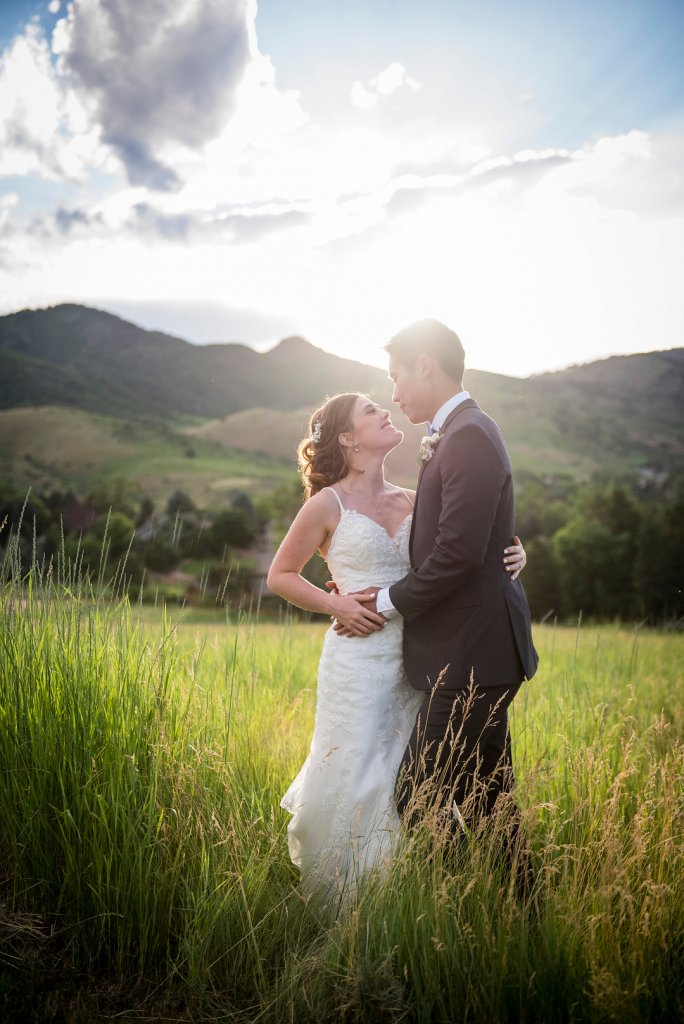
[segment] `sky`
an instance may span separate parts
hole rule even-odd
[[[684,3],[661,0],[468,0],[233,0],[3,0],[0,4],[0,313],[78,301],[196,342],[241,341],[263,350],[292,333],[336,354],[383,366],[383,346],[396,331],[419,317],[437,316],[460,334],[471,367],[522,377],[608,356],[684,346]]]

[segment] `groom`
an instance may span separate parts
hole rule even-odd
[[[511,544],[515,533],[513,485],[509,458],[500,430],[463,388],[464,351],[457,334],[436,320],[417,321],[397,334],[387,345],[390,376],[394,383],[393,399],[413,423],[427,421],[431,437],[421,445],[422,460],[410,538],[411,569],[405,577],[377,593],[377,610],[389,618],[398,614],[404,618],[404,663],[410,684],[426,694],[403,762],[398,797],[400,814],[409,811],[414,787],[433,780],[446,810],[456,801],[472,822],[491,813],[500,794],[512,791],[513,779],[507,709],[524,679],[534,676],[539,659],[532,643],[530,613],[522,585],[508,576],[501,562],[501,550]],[[459,825],[452,819],[453,833],[458,836]]]

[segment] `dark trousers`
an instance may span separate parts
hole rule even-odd
[[[397,808],[406,824],[414,825],[431,810],[435,810],[456,842],[463,840],[462,818],[467,827],[477,827],[488,819],[501,795],[512,793],[514,781],[507,711],[521,684],[506,687],[472,688],[467,691],[444,691],[437,687],[426,694],[399,772],[397,788]],[[504,861],[515,870],[517,889],[526,893],[534,880],[528,857],[520,851],[520,831],[519,812],[511,796],[499,806],[506,812],[502,830]],[[455,815],[452,809],[454,800],[459,810]]]

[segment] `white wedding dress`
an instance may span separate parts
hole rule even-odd
[[[403,670],[402,651],[403,618],[395,616],[380,631],[363,638],[338,636],[332,628],[326,634],[319,664],[315,726],[309,756],[280,803],[292,816],[287,829],[290,857],[301,872],[301,884],[306,892],[350,894],[363,872],[386,861],[392,853],[400,831],[394,796],[396,778],[423,696],[409,685]],[[340,506],[340,519],[329,546],[326,561],[341,594],[361,590],[371,585],[387,586],[403,576],[409,568],[410,513],[393,538],[376,522],[362,514],[345,508],[332,487]]]

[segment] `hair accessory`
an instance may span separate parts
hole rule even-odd
[[[314,427],[311,436],[311,441],[315,444],[319,443],[321,439],[322,425],[321,420],[317,420],[314,424]]]

